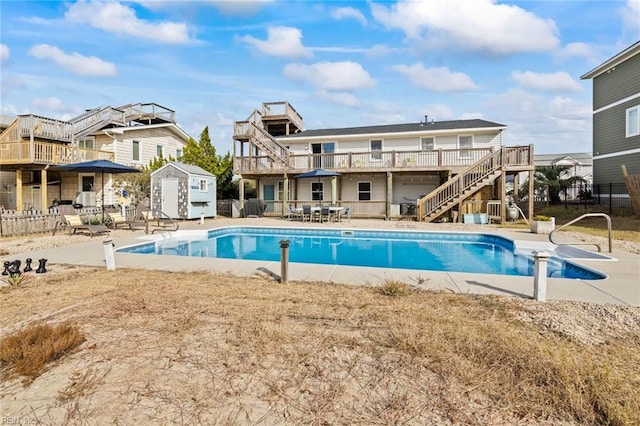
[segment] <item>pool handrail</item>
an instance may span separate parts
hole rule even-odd
[[[612,237],[611,232],[612,228],[611,223],[611,218],[607,214],[603,213],[587,213],[582,215],[577,218],[570,221],[555,229],[550,232],[548,237],[550,242],[556,245],[594,245],[598,248],[598,252],[602,252],[600,245],[596,243],[556,243],[552,238],[554,233],[563,229],[579,221],[584,218],[589,217],[602,217],[606,218],[607,222],[608,230],[608,252],[612,254]]]

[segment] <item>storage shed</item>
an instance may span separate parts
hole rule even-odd
[[[176,162],[169,162],[151,174],[151,196],[150,205],[152,209],[161,211],[174,219],[192,219],[199,218],[203,215],[208,218],[216,216],[216,176],[197,166]]]

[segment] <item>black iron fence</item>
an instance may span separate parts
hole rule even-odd
[[[540,208],[552,205],[564,205],[566,208],[579,206],[583,206],[592,210],[597,209],[610,215],[615,213],[628,214],[634,212],[632,204],[631,198],[624,183],[591,184],[577,183],[566,188],[566,190],[560,192],[557,200],[550,200],[548,189],[535,195],[534,202],[534,211]],[[519,200],[518,205],[527,209],[527,203],[523,200]]]

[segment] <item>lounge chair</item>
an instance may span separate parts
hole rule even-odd
[[[119,212],[109,212],[108,215],[110,217],[113,229],[115,230],[120,225],[126,226],[133,231],[134,229],[134,225],[138,224],[144,226],[144,221],[128,220]]]
[[[95,225],[83,223],[80,215],[61,215],[61,219],[56,224],[53,231],[54,236],[59,226],[61,227],[65,227],[69,229],[69,234],[75,234],[79,230],[86,231],[92,237],[97,234],[102,234],[110,232],[106,226],[98,224]]]

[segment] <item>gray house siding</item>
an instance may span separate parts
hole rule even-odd
[[[621,165],[625,165],[629,174],[636,175],[640,175],[640,153],[636,153],[612,158],[600,159],[594,162],[594,184],[606,185],[610,183],[624,183]]]
[[[640,135],[631,137],[625,137],[626,115],[626,109],[640,104],[640,98],[639,98],[605,110],[594,115],[593,120],[593,155],[595,156],[640,148]]]
[[[608,105],[632,95],[640,93],[640,55],[636,55],[628,60],[616,66],[614,70],[601,74],[593,79],[593,109],[597,110]]]

